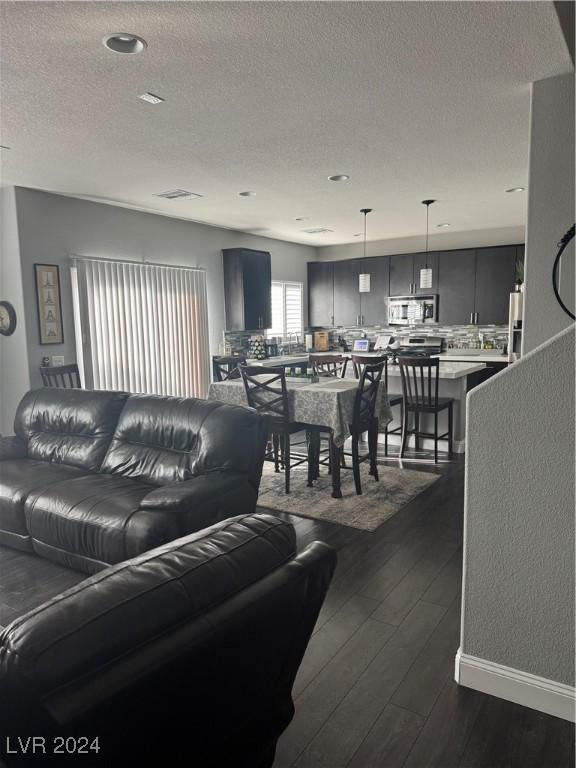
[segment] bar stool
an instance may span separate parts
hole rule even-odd
[[[439,375],[439,359],[433,358],[400,357],[399,361],[404,397],[404,412],[400,458],[404,456],[408,436],[412,434],[415,438],[415,449],[419,450],[419,441],[421,437],[434,438],[434,461],[438,462],[438,440],[448,440],[448,455],[452,456],[453,440],[453,398],[442,398],[438,397]],[[434,433],[420,431],[420,416],[426,414],[434,414]],[[448,410],[448,431],[441,436],[438,432],[438,414],[444,410]],[[409,428],[409,414],[414,413],[414,429]]]
[[[388,389],[388,357],[384,355],[380,357],[356,355],[352,355],[352,361],[355,377],[359,379],[363,370],[366,365],[382,362],[384,363],[383,376],[384,390],[388,398],[389,404],[391,408],[398,405],[400,406],[400,426],[390,429],[387,424],[384,431],[385,441],[384,445],[385,449],[385,455],[388,456],[388,436],[394,434],[401,436],[404,412],[404,399],[402,395],[398,394],[389,394]]]

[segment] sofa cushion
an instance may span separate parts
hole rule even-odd
[[[127,399],[127,393],[111,391],[90,391],[77,389],[43,388],[28,392],[19,405],[15,420],[15,434],[27,444],[28,458],[53,463],[79,467],[92,472],[98,471],[112,438],[121,411]]]
[[[247,474],[257,490],[259,484],[266,431],[265,420],[251,409],[191,398],[160,397],[148,395],[131,395],[121,413],[116,430],[101,471],[145,481],[155,485],[163,485],[187,480],[194,476],[216,470],[225,469]]]
[[[137,514],[141,499],[148,494],[152,486],[126,477],[96,474],[53,484],[44,491],[29,495],[25,507],[27,525],[35,551],[70,566],[94,572],[109,564],[113,564],[172,539],[178,535],[178,519],[175,515],[146,513]]]
[[[30,549],[30,539],[26,524],[24,508],[25,501],[31,493],[37,493],[58,482],[71,480],[85,475],[84,470],[62,464],[55,465],[42,461],[37,461],[29,459],[16,459],[0,462],[0,543],[24,549]]]

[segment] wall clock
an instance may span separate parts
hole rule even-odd
[[[0,301],[0,334],[7,336],[11,335],[14,331],[16,327],[16,313],[12,304],[7,301]]]

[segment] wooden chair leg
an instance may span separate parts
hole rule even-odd
[[[284,453],[284,461],[285,483],[285,493],[288,494],[290,493],[290,434],[286,433],[283,437]]]
[[[449,433],[448,440],[448,451],[449,457],[452,457],[453,449],[453,403],[451,402],[448,408],[448,429]]]
[[[358,447],[359,437],[358,433],[352,436],[352,464],[355,486],[357,495],[362,495],[360,472],[359,451],[359,445]]]
[[[434,462],[437,463],[438,461],[438,414],[437,410],[434,414]]]
[[[308,441],[307,452],[308,461],[307,472],[307,487],[313,487],[314,474],[315,470],[315,432],[307,432]]]
[[[408,425],[409,411],[406,409],[404,412],[402,422],[402,432],[401,439],[400,458],[404,457],[405,450],[407,442],[408,434]]]
[[[417,410],[414,417],[415,421],[415,449],[418,453],[420,446],[420,439],[419,435],[420,431],[420,415]]]
[[[374,478],[376,482],[379,481],[379,477],[377,465],[378,430],[378,423],[375,419],[368,434],[369,445],[370,467],[370,473]]]
[[[388,456],[388,425],[385,426],[385,431],[384,436],[385,434],[384,450],[385,456]]]
[[[275,472],[278,473],[279,471],[279,439],[278,435],[274,433],[272,436],[273,445],[274,461]]]

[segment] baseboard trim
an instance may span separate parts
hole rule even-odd
[[[573,722],[576,718],[575,697],[576,692],[574,687],[563,684],[463,653],[458,649],[455,661],[455,679],[458,684]]]

